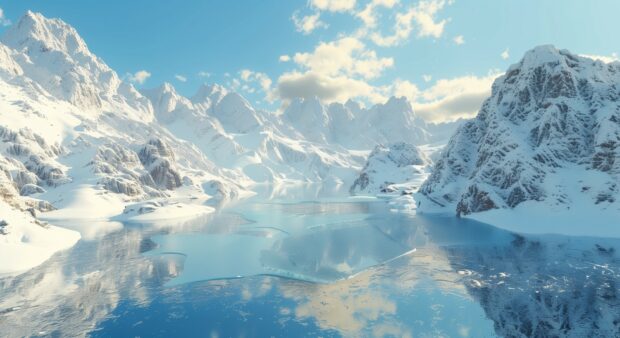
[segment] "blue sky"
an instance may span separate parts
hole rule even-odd
[[[182,94],[191,95],[202,82],[219,83],[235,88],[261,108],[275,109],[295,95],[318,96],[329,102],[354,98],[369,103],[380,102],[392,95],[406,95],[414,102],[414,108],[430,120],[440,120],[472,115],[489,91],[493,78],[519,59],[526,50],[541,44],[552,44],[576,53],[613,57],[620,51],[619,20],[620,0],[583,1],[579,0],[430,0],[422,1],[392,0],[325,0],[201,1],[117,1],[20,0],[0,2],[5,21],[16,22],[28,8],[50,17],[58,17],[75,27],[91,49],[121,75],[134,80],[137,87],[154,87],[165,81],[172,83]],[[128,76],[142,70],[151,74],[146,78]]]

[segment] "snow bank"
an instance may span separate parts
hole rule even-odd
[[[56,252],[70,248],[81,238],[78,232],[50,225],[40,225],[29,214],[17,210],[8,205],[4,201],[0,201],[0,219],[7,225],[0,227],[0,269],[0,274],[16,274],[30,269],[40,264],[51,257]]]

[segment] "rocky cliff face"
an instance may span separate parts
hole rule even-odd
[[[53,209],[50,203],[30,196],[43,193],[49,188],[53,188],[71,181],[66,172],[66,168],[55,159],[67,150],[57,144],[48,144],[42,136],[27,128],[15,130],[0,126],[0,175],[2,179],[2,199],[9,204],[19,209],[33,208],[40,211],[45,211]]]
[[[158,139],[154,139],[140,149],[139,154],[128,148],[118,144],[105,144],[98,147],[94,160],[90,163],[94,173],[100,177],[99,183],[107,190],[116,193],[124,194],[131,197],[137,198],[149,196],[154,197],[166,197],[165,191],[181,186],[181,178],[174,166],[174,159],[166,143]],[[161,155],[159,147],[163,149]]]
[[[492,95],[485,101],[477,117],[461,126],[452,138],[434,167],[432,173],[420,190],[427,206],[447,206],[459,214],[468,214],[496,208],[512,208],[526,201],[538,201],[568,207],[578,198],[578,194],[585,194],[593,205],[616,207],[619,194],[620,162],[620,63],[605,63],[574,55],[565,50],[558,50],[551,46],[542,46],[529,51],[519,63],[512,66],[493,85]],[[579,185],[577,194],[573,191],[574,185]]]

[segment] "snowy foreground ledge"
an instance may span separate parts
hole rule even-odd
[[[64,201],[63,206],[56,210],[38,215],[38,221],[27,212],[20,211],[0,200],[0,219],[5,221],[8,225],[0,228],[5,234],[0,237],[0,275],[18,275],[43,263],[56,253],[71,248],[80,240],[92,240],[121,229],[124,224],[138,224],[154,227],[182,224],[192,219],[197,219],[214,212],[215,208],[204,204],[204,199],[192,198],[182,190],[172,198],[152,200],[128,204],[117,194],[107,194],[91,185],[80,185],[59,195]],[[48,223],[57,225],[40,225]]]
[[[516,232],[534,234],[558,234],[571,236],[600,237],[609,237],[620,238],[620,212],[614,209],[590,208],[586,205],[574,205],[569,209],[555,210],[542,203],[531,201],[527,201],[513,209],[496,209],[469,215],[467,217],[511,231]]]
[[[462,217],[468,218],[516,233],[527,234],[552,234],[585,237],[607,237],[620,238],[620,210],[610,207],[599,206],[585,203],[581,204],[574,204],[569,207],[563,206],[554,206],[543,202],[527,201],[512,209],[494,209],[482,212],[473,213]],[[454,209],[433,207],[433,203],[424,196],[418,193],[413,196],[403,196],[392,198],[390,202],[396,210],[415,213],[455,215]]]
[[[36,223],[34,218],[23,212],[14,209],[4,202],[0,202],[0,214],[7,225],[3,227],[6,234],[0,237],[0,271],[0,275],[17,274],[24,272],[42,263],[51,257],[56,252],[72,247],[81,237],[77,231],[62,228],[50,225],[42,226]]]

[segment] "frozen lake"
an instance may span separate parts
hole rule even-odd
[[[262,193],[255,198],[229,207],[205,219],[160,229],[131,226],[96,240],[82,241],[71,250],[54,256],[50,261],[18,277],[0,278],[0,336],[73,336],[130,337],[142,336],[277,337],[313,336],[392,337],[596,336],[620,336],[620,296],[617,288],[620,281],[620,240],[578,237],[519,235],[474,221],[448,217],[414,216],[392,212],[383,200],[350,197],[317,187],[290,191]]]

